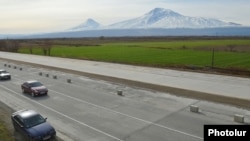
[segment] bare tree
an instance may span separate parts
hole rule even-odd
[[[15,40],[11,43],[13,43],[13,46],[11,51],[14,52],[18,52],[18,51],[20,47],[20,42],[17,40]]]
[[[47,40],[45,40],[41,45],[42,51],[44,55],[46,55],[50,56],[51,55],[51,51],[52,45],[51,41]]]
[[[0,50],[2,51],[13,52],[17,52],[20,46],[20,44],[18,40],[14,40],[4,39],[6,40],[1,40],[0,43]]]
[[[0,51],[6,51],[4,50],[6,43],[5,45],[5,40],[0,40]]]
[[[227,45],[229,49],[230,52],[233,52],[235,47],[237,46],[233,44],[229,44],[231,45]]]
[[[30,54],[33,54],[33,47],[31,46],[28,47],[29,49]]]

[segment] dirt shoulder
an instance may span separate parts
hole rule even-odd
[[[0,101],[0,121],[5,127],[8,131],[9,136],[10,135],[8,139],[5,138],[4,140],[11,141],[25,141],[25,139],[21,135],[14,131],[14,129],[12,125],[11,118],[10,119],[12,112],[13,114],[14,110],[7,106],[7,105]],[[0,140],[2,140],[1,137]]]

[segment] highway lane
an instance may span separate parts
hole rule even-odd
[[[164,93],[142,89],[129,87],[125,85],[110,83],[98,80],[94,80],[84,77],[45,69],[22,65],[23,70],[16,69],[5,67],[12,75],[12,81],[1,81],[0,85],[1,93],[1,100],[16,110],[24,108],[32,108],[42,113],[47,116],[49,121],[55,126],[60,136],[66,140],[98,140],[102,141],[117,140],[145,141],[150,140],[198,140],[203,140],[203,124],[236,124],[230,117],[237,112],[242,113],[249,117],[249,111],[223,105],[217,106],[213,104],[202,101],[178,97]],[[39,97],[33,98],[26,94],[22,94],[20,86],[22,82],[29,79],[37,79],[44,83],[49,89],[49,95],[44,97]],[[200,113],[193,113],[189,111],[190,104],[196,104],[201,105],[207,109]],[[50,77],[42,76],[38,76],[39,72],[59,75],[57,80]],[[119,96],[115,93],[118,89],[124,91],[124,96]],[[227,113],[218,113],[219,108],[224,108]],[[67,78],[71,78],[73,82],[69,83],[65,82]],[[0,62],[0,66],[4,66],[4,62]]]

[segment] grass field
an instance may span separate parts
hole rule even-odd
[[[250,39],[219,39],[221,40],[212,39],[206,40],[200,39],[196,40],[171,40],[163,41],[165,40],[157,41],[140,41],[126,42],[120,41],[118,42],[100,43],[97,45],[80,45],[76,46],[72,45],[60,45],[54,44],[51,49],[51,56],[65,57],[72,58],[102,61],[121,63],[141,65],[149,66],[164,67],[180,66],[189,65],[202,67],[207,66],[211,66],[212,60],[212,49],[214,48],[215,51],[214,56],[214,67],[227,68],[231,68],[250,69]],[[32,49],[34,54],[43,55],[41,48],[35,47]],[[23,47],[19,49],[19,53],[29,53],[28,48]]]

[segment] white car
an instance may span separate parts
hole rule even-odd
[[[11,78],[11,74],[5,70],[4,69],[0,69],[0,80],[10,80]]]

